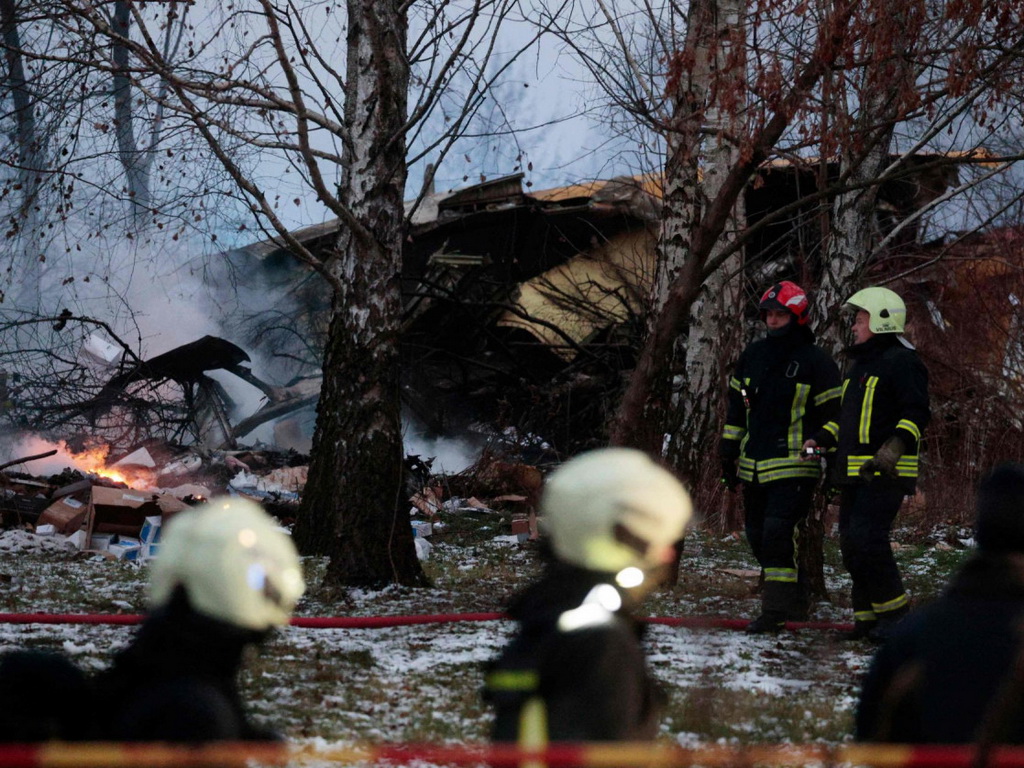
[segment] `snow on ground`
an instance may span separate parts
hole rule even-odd
[[[350,630],[289,627],[279,631],[242,678],[254,715],[272,724],[300,745],[396,741],[471,742],[485,740],[490,716],[479,697],[482,665],[500,649],[514,629],[510,622],[499,620]],[[736,630],[674,628],[652,623],[645,634],[651,667],[670,695],[662,730],[665,737],[686,745],[702,742],[746,743],[768,741],[839,743],[849,738],[859,679],[871,659],[871,646],[839,643],[834,634],[816,628],[752,638]],[[501,610],[512,593],[536,573],[535,552],[500,533],[464,547],[437,537],[427,568],[435,589],[349,590],[341,600],[315,588],[317,563],[305,562],[314,587],[299,608],[299,615],[397,615]],[[147,567],[69,551],[57,537],[41,537],[21,531],[0,532],[0,612],[135,613],[143,611]],[[748,618],[757,614],[758,601],[746,583],[722,572],[752,564],[743,542],[719,541],[700,533],[688,537],[681,585],[654,595],[648,613],[663,616],[697,615]],[[0,652],[21,647],[57,649],[91,672],[102,668],[133,633],[131,626],[0,624]],[[842,605],[819,604],[813,618],[819,621],[850,621]],[[831,567],[826,569],[830,589],[840,593],[848,587],[843,574]],[[928,550],[920,556],[920,568],[939,566],[936,552]]]
[[[24,530],[13,529],[0,532],[0,553],[7,555],[32,552],[58,552],[66,554],[75,550],[74,546],[63,536],[58,535],[50,536],[43,536]]]

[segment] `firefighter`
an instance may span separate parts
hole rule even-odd
[[[838,412],[840,375],[836,364],[826,352],[814,344],[814,336],[808,325],[809,305],[805,292],[793,282],[783,280],[765,291],[758,306],[768,335],[748,345],[740,355],[729,383],[726,420],[719,445],[724,485],[731,491],[742,481],[746,538],[764,574],[761,614],[746,626],[749,633],[778,632],[788,620],[806,619],[808,597],[798,576],[798,533],[809,511],[821,471],[821,462],[801,461],[803,443]]]
[[[634,449],[606,448],[579,455],[549,476],[540,502],[542,545],[547,560],[542,576],[515,599],[507,613],[518,621],[518,633],[486,670],[484,697],[495,709],[492,737],[497,741],[518,743],[522,748],[543,748],[549,741],[648,740],[657,735],[664,698],[648,670],[640,639],[640,626],[630,612],[671,566],[675,546],[692,514],[689,494],[670,473]]]
[[[1013,463],[997,466],[980,481],[976,498],[976,553],[963,565],[939,599],[914,612],[898,625],[874,658],[862,688],[856,719],[856,737],[861,740],[906,743],[935,743],[1024,744],[1024,602],[1024,465]],[[979,754],[977,764],[986,764]]]
[[[922,432],[930,419],[927,371],[911,344],[903,337],[907,307],[897,293],[882,287],[868,287],[853,294],[843,307],[852,312],[853,345],[845,351],[853,363],[843,383],[839,420],[828,422],[804,447],[834,450],[833,481],[841,491],[839,529],[843,563],[851,575],[854,628],[848,638],[882,642],[910,606],[890,544],[890,530],[905,496],[914,494],[919,470],[919,454]]]
[[[0,654],[0,743],[35,743],[51,741],[88,741],[94,737],[94,694],[90,681],[78,666],[64,656],[53,652],[19,649]]]
[[[168,521],[158,557],[153,562],[149,586],[150,612],[129,646],[118,653],[111,668],[97,679],[98,711],[104,713],[100,738],[113,740],[196,742],[214,740],[253,740],[276,739],[275,733],[251,723],[246,715],[236,681],[246,650],[261,643],[274,628],[288,623],[293,607],[305,589],[300,564],[292,539],[255,502],[225,497],[180,513]]]

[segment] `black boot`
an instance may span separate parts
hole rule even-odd
[[[748,634],[754,634],[777,633],[784,628],[786,620],[784,613],[773,611],[765,611],[758,617],[749,623],[745,629]]]
[[[904,606],[896,610],[878,614],[878,619],[873,627],[868,634],[868,638],[871,642],[879,644],[884,643],[892,635],[902,618],[909,613],[909,606]]]
[[[810,617],[811,596],[811,590],[803,571],[804,570],[800,570],[794,597],[787,610],[787,621],[804,622],[808,621]]]
[[[838,634],[836,639],[843,641],[859,641],[868,640],[872,632],[875,628],[878,622],[875,620],[867,621],[855,621],[852,630],[844,631]]]
[[[807,621],[809,602],[801,585],[795,582],[786,582],[770,581],[765,583],[762,598],[762,615],[780,617],[785,621]]]

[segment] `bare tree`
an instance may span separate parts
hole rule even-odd
[[[141,99],[166,114],[170,133],[187,129],[200,136],[226,173],[260,228],[321,278],[332,298],[322,362],[323,374],[309,475],[295,536],[305,551],[331,555],[330,577],[338,584],[423,583],[407,518],[399,408],[398,365],[401,254],[405,228],[404,196],[410,140],[437,116],[451,89],[458,87],[465,99],[433,138],[416,140],[420,153],[440,161],[469,123],[516,52],[489,66],[500,25],[517,11],[515,0],[472,0],[463,4],[354,0],[341,4],[276,4],[268,0],[202,8],[208,17],[193,19],[179,49],[168,49],[163,31],[182,12],[177,3],[161,6],[118,0],[105,5],[60,0],[59,27],[86,68],[115,75],[117,99]],[[295,193],[314,196],[324,212],[340,220],[335,241],[327,253],[313,253],[294,237],[277,188],[291,177]],[[132,200],[142,204],[145,191],[144,167],[125,166],[140,173],[130,185]],[[124,161],[139,157],[124,124],[119,150]],[[278,172],[267,175],[259,163],[275,162]]]
[[[914,186],[922,155],[948,168],[992,135],[993,113],[1019,103],[1006,87],[1019,67],[1019,16],[1008,3],[944,6],[852,0],[846,3],[748,3],[735,10],[736,23],[729,25],[725,8],[709,2],[690,3],[687,22],[663,23],[679,9],[673,4],[634,4],[605,0],[584,30],[563,26],[562,30],[605,93],[617,128],[631,118],[664,142],[663,215],[659,258],[660,282],[652,300],[652,318],[641,356],[611,427],[611,442],[634,445],[662,455],[667,435],[673,461],[684,476],[700,478],[707,443],[714,438],[714,418],[680,424],[670,396],[673,377],[684,381],[681,397],[699,417],[714,411],[716,367],[726,357],[713,341],[726,337],[728,310],[705,328],[696,324],[716,314],[703,306],[702,295],[725,301],[738,294],[717,290],[741,269],[743,249],[768,225],[821,210],[821,239],[806,252],[782,254],[786,263],[763,266],[746,254],[743,279],[749,296],[780,267],[812,289],[822,280],[819,306],[831,308],[872,260],[913,239],[941,202],[968,188],[965,184],[919,201],[879,199],[876,189]],[[822,174],[801,200],[781,206],[752,225],[741,220],[737,205],[770,159],[795,170],[815,157]],[[701,146],[726,146],[734,153],[721,177],[701,154]],[[730,67],[711,64],[731,44]],[[698,184],[697,167],[702,161],[710,172]],[[662,55],[643,55],[638,39]],[[715,109],[723,110],[729,120],[711,119]],[[975,129],[962,129],[973,116]]]
[[[768,88],[762,92],[761,114],[743,141],[738,162],[730,168],[716,197],[710,201],[682,244],[686,251],[685,261],[670,285],[667,298],[650,331],[616,416],[612,434],[613,443],[639,446],[651,452],[660,453],[665,400],[664,395],[673,374],[668,364],[675,339],[685,330],[691,308],[705,280],[719,265],[710,256],[746,184],[772,151],[810,96],[825,71],[835,65],[851,34],[851,24],[859,3],[847,2],[834,5],[819,21],[812,48],[795,64],[785,86],[779,78],[773,84],[767,78],[771,73],[777,79],[780,72],[771,69],[761,70],[761,85]],[[692,51],[684,50],[677,54],[684,63],[692,61]],[[702,120],[706,104],[691,119]]]
[[[43,154],[41,145],[42,137],[37,125],[35,97],[26,77],[24,59],[21,53],[19,4],[14,0],[3,0],[0,4],[0,24],[5,52],[5,82],[13,104],[15,160],[13,181],[5,190],[5,194],[12,186],[16,191],[17,201],[9,218],[9,233],[32,233],[36,230],[38,197],[42,171],[41,160]],[[41,259],[30,250],[23,266],[26,274],[22,283],[23,303],[37,310],[39,302]]]
[[[674,397],[665,422],[665,456],[670,465],[689,472],[706,465],[707,438],[719,428],[721,409],[708,406],[721,400],[725,368],[738,346],[743,314],[743,249],[734,245],[744,224],[744,200],[740,195],[719,240],[712,249],[711,257],[722,254],[722,266],[708,277],[689,312],[688,331],[675,347]],[[705,104],[700,158],[703,173],[696,187],[699,204],[680,220],[688,223],[717,196],[740,151],[736,138],[744,133],[746,82],[746,3],[741,0],[717,0],[711,4],[693,3],[689,12],[701,14],[688,25],[703,40],[694,47],[709,62],[703,67],[695,67],[690,80],[703,80],[708,93],[701,99],[690,98],[691,103]],[[651,300],[651,324],[668,296],[668,286],[661,286],[661,293]],[[676,247],[676,272],[685,262],[685,249]]]

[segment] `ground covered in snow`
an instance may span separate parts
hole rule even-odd
[[[314,629],[291,627],[280,631],[252,660],[242,682],[255,716],[301,744],[420,741],[458,743],[484,740],[490,717],[479,696],[482,665],[507,641],[513,625],[500,620],[417,625],[379,629]],[[651,624],[646,638],[652,667],[669,692],[670,704],[662,724],[663,738],[683,744],[780,742],[838,744],[849,738],[859,679],[870,660],[871,646],[839,642],[833,633],[822,629],[789,630],[777,636],[748,637],[736,630],[681,629]],[[483,520],[473,531],[445,529],[432,536],[433,548],[424,565],[435,586],[428,589],[390,588],[376,592],[327,590],[320,585],[323,563],[309,558],[305,564],[311,588],[297,613],[307,616],[395,615],[497,611],[537,570],[537,550],[520,545],[496,520]],[[76,552],[56,538],[11,530],[0,532],[0,613],[142,613],[147,566]],[[644,608],[650,616],[752,618],[760,601],[754,593],[753,562],[742,536],[697,532],[688,536],[680,584],[653,595]],[[0,623],[0,653],[19,646],[62,651],[88,671],[102,668],[133,631],[133,627]],[[918,602],[929,599],[970,550],[958,531],[896,546],[909,587]],[[847,581],[831,542],[826,550],[826,579],[833,600],[815,605],[813,621],[849,622]]]

